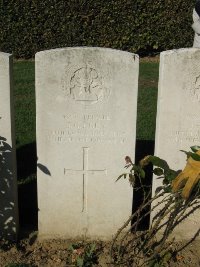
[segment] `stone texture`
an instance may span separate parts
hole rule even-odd
[[[134,54],[110,49],[86,48],[68,48],[43,51],[36,54],[36,86],[37,132],[38,174],[39,234],[40,238],[59,237],[64,238],[86,237],[91,239],[98,238],[109,240],[131,213],[132,205],[132,189],[126,180],[115,182],[117,178],[124,170],[125,156],[129,154],[134,160],[136,125],[136,114],[138,79],[138,56]]]
[[[156,129],[155,148],[155,155],[166,160],[171,168],[175,170],[184,169],[186,162],[186,155],[179,150],[189,151],[191,146],[200,144],[200,63],[200,49],[190,48],[192,49],[182,49],[162,52],[160,58],[159,82],[158,95],[158,103]],[[176,230],[175,235],[177,239],[190,239],[199,228],[200,226],[200,212],[195,212],[191,217],[186,219]],[[153,187],[153,192],[160,184],[162,180],[156,180],[154,176]]]
[[[17,188],[16,165],[16,152],[15,145],[14,126],[14,122],[12,82],[12,55],[4,53],[0,53],[0,130],[0,186],[0,238],[12,240],[17,238],[18,228],[18,207]]]

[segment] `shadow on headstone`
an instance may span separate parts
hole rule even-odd
[[[135,163],[138,164],[141,159],[148,155],[153,155],[154,153],[154,141],[152,140],[136,140],[135,160]],[[144,193],[141,187],[139,190],[133,192],[133,207],[132,211],[133,213],[139,208],[143,201],[144,197]],[[146,166],[145,169],[146,176],[144,180],[143,179],[144,183],[143,185],[148,189],[145,190],[151,190],[152,180],[152,166]],[[150,216],[149,216],[142,219],[139,226],[138,225],[138,230],[144,230],[149,228]],[[137,181],[135,186],[137,187],[139,186],[139,182],[138,184]],[[147,207],[147,209],[150,209],[150,207]],[[146,211],[147,210],[144,210],[144,214]],[[134,221],[131,222],[134,223]]]
[[[36,147],[36,143],[35,142],[28,144],[17,149],[17,164],[18,168],[17,169],[19,182],[18,190],[19,212],[19,219],[21,234],[22,236],[27,230],[28,232],[32,231],[37,230],[38,220],[38,216],[37,193],[37,188],[36,171],[37,165]]]
[[[8,240],[12,240],[17,238],[18,220],[17,221],[18,216],[17,211],[17,194],[14,193],[17,191],[16,186],[16,181],[14,180],[16,176],[15,171],[15,167],[13,163],[14,162],[13,158],[14,156],[12,152],[12,147],[6,142],[6,138],[0,136],[0,239],[4,238]]]
[[[48,168],[40,163],[38,163],[37,166],[41,171],[47,175],[51,176],[51,174]]]

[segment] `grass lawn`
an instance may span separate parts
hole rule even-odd
[[[137,124],[137,139],[140,140],[154,140],[155,134],[156,113],[157,105],[157,95],[158,77],[158,73],[159,63],[151,62],[141,62],[140,65],[139,86],[138,95],[138,101]]]
[[[34,66],[34,62],[30,61],[18,61],[14,63],[14,67],[13,71],[14,79],[14,93],[15,117],[16,139],[16,144],[17,148],[26,144],[34,142],[36,138],[35,127],[35,116],[36,118],[35,109],[35,84],[34,86],[35,79]]]

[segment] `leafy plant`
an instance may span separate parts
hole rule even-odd
[[[142,159],[138,165],[134,164],[129,156],[125,157],[126,163],[125,168],[129,169],[129,172],[124,173],[118,177],[117,181],[123,178],[128,178],[131,185],[137,190],[136,184],[139,184],[139,188],[142,188],[144,197],[142,204],[130,217],[118,231],[115,236],[111,248],[111,256],[112,262],[122,265],[129,266],[134,263],[134,266],[139,266],[160,267],[165,265],[177,252],[173,246],[174,239],[168,241],[171,234],[177,225],[178,225],[200,207],[198,199],[200,195],[200,146],[191,147],[192,152],[185,152],[187,156],[187,162],[186,166],[182,172],[171,170],[166,161],[155,156],[149,155]],[[151,188],[146,188],[143,184],[143,179],[145,179],[145,166],[151,164],[154,166],[153,173],[160,179],[162,179],[162,185],[152,194]],[[147,217],[152,214],[150,229],[143,231],[138,231],[138,226],[142,219]],[[200,232],[199,228],[192,239],[193,241]],[[189,194],[182,194],[186,191]],[[184,246],[178,250],[180,251],[184,247]],[[132,222],[131,227],[129,222]]]
[[[71,263],[78,267],[89,267],[94,265],[92,264],[96,264],[98,263],[98,259],[96,246],[94,243],[90,244],[79,243],[75,244],[72,244],[69,248],[72,254],[71,257]]]
[[[189,0],[151,0],[147,1],[141,0],[131,0],[127,1],[115,0],[106,1],[98,0],[92,1],[78,0],[80,1],[65,0],[53,1],[45,0],[41,1],[19,0],[3,0],[0,9],[0,47],[1,51],[12,52],[17,58],[33,58],[35,53],[42,50],[60,47],[87,46],[94,46],[115,48],[132,52],[138,52],[142,54],[146,54],[174,48],[188,47],[192,46],[193,32],[191,28],[193,1]]]

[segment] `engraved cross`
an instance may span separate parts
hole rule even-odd
[[[84,212],[86,210],[87,206],[87,179],[89,175],[94,175],[97,173],[101,173],[107,175],[107,170],[105,169],[102,170],[98,169],[89,169],[88,157],[88,153],[89,149],[88,147],[83,147],[83,163],[82,169],[78,170],[70,169],[65,169],[64,167],[64,174],[67,175],[77,175],[75,174],[80,173],[83,175],[82,178],[83,179],[82,182],[83,187],[82,196],[82,212]]]

